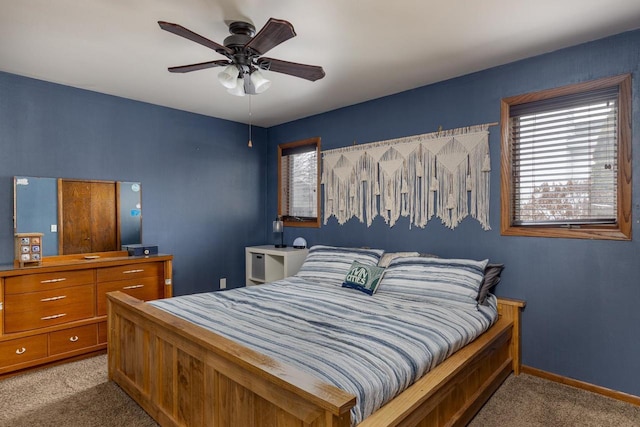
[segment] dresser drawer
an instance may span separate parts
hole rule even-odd
[[[5,280],[5,294],[16,294],[54,289],[78,285],[94,283],[94,278],[95,270],[91,269],[85,270],[67,271],[44,273],[22,275],[22,276],[7,277]]]
[[[45,327],[82,319],[94,317],[95,286],[91,284],[58,289],[46,291],[12,295],[6,295],[4,308],[5,322],[5,333],[11,333]]]
[[[80,327],[72,328],[50,333],[49,338],[50,339],[49,343],[50,355],[53,355],[72,351],[97,345],[98,341],[97,324],[93,324]]]
[[[134,279],[146,277],[156,277],[162,275],[163,264],[159,262],[150,262],[148,263],[144,263],[130,264],[121,266],[105,268],[101,268],[97,270],[97,281],[102,282]]]
[[[98,323],[98,343],[100,344],[107,343],[108,339],[108,331],[107,322],[102,322]]]
[[[4,342],[0,342],[0,368],[47,357],[47,335],[43,334]]]
[[[124,280],[100,283],[97,286],[97,316],[107,315],[107,302],[106,293],[114,291],[121,291],[141,300],[146,301],[162,298],[164,296],[162,292],[162,280],[158,277],[150,277],[134,280]]]

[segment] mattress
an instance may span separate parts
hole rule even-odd
[[[448,357],[480,335],[492,325],[498,317],[495,297],[490,295],[485,304],[472,309],[416,301],[401,295],[366,294],[357,290],[323,284],[296,277],[292,277],[268,284],[226,291],[196,294],[153,301],[150,304],[235,341],[318,378],[356,396],[356,403],[351,412],[352,425],[356,425]]]

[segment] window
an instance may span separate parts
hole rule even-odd
[[[503,235],[631,240],[631,76],[624,75],[503,99],[501,109],[502,134],[501,183],[501,231]]]
[[[320,138],[312,138],[304,140],[278,145],[278,215],[283,217],[284,226],[320,227],[319,165],[320,153]]]

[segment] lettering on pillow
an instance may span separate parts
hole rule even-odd
[[[355,260],[352,264],[350,269],[346,276],[342,286],[359,290],[372,296],[376,291],[385,268],[361,264]]]

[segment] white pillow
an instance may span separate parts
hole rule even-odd
[[[472,308],[477,309],[477,300],[481,284],[484,277],[484,270],[489,260],[478,261],[465,259],[453,259],[414,257],[395,258],[386,269],[378,289],[377,294],[392,294],[409,298],[414,301],[420,301],[431,302],[465,308]]]
[[[317,245],[311,247],[307,256],[296,276],[304,279],[336,286],[341,286],[347,273],[350,269],[353,262],[357,261],[362,264],[376,266],[384,251],[377,249],[350,248]]]
[[[403,257],[408,257],[410,256],[415,257],[421,255],[417,252],[385,252],[378,263],[378,266],[383,267],[387,267],[392,260],[396,258]]]

